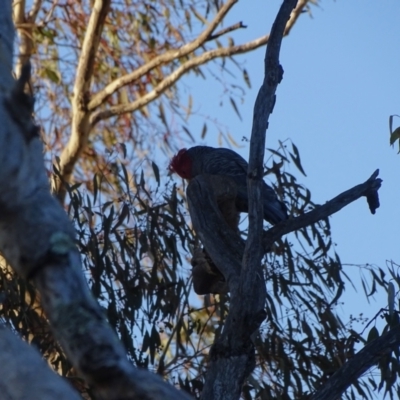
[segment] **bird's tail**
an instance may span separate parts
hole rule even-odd
[[[273,189],[266,184],[263,187],[263,199],[264,219],[270,223],[275,224],[288,218],[287,208],[283,202],[279,201]]]

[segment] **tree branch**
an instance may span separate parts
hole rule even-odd
[[[244,251],[244,241],[231,229],[227,226],[218,206],[218,199],[233,196],[236,191],[235,184],[225,177],[207,175],[199,175],[189,183],[187,190],[187,197],[193,226],[212,260],[228,282],[237,282],[241,271],[241,262]],[[265,252],[269,251],[273,243],[285,235],[310,225],[328,217],[339,211],[346,206],[362,197],[367,197],[378,191],[382,183],[381,179],[377,178],[379,170],[376,170],[368,180],[342,193],[311,211],[297,217],[281,222],[263,233],[262,238],[262,245]]]
[[[33,30],[35,26],[34,24],[37,13],[34,12],[27,22],[25,16],[25,10],[26,4],[25,0],[13,0],[13,17],[14,23],[17,28],[19,38],[19,42],[18,55],[15,67],[15,73],[16,77],[20,77],[22,66],[29,62],[32,54],[33,48]],[[41,1],[37,1],[32,5],[34,11],[41,5]],[[28,93],[32,94],[31,89]]]
[[[216,39],[226,34],[235,30],[243,28],[247,28],[247,26],[245,26],[241,21],[237,23],[225,28],[218,31],[211,35],[207,40],[207,41],[211,41]]]
[[[75,231],[60,203],[50,194],[48,181],[43,159],[43,146],[31,119],[33,99],[22,91],[29,78],[29,66],[25,66],[18,81],[14,82],[11,75],[13,40],[13,30],[10,1],[6,1],[0,14],[0,121],[0,223],[0,251],[9,264],[23,277],[32,279],[40,293],[44,309],[53,329],[54,334],[76,369],[94,389],[99,398],[114,399],[190,399],[185,393],[180,392],[157,376],[148,372],[134,368],[127,358],[125,350],[107,321],[100,307],[91,294],[82,271],[81,257],[75,244]],[[0,368],[6,368],[8,364],[2,363]]]
[[[30,23],[34,23],[41,8],[43,3],[43,0],[34,0],[31,7],[30,11],[28,13],[28,19]]]
[[[298,1],[295,7],[292,11],[290,15],[289,19],[286,24],[284,32],[284,36],[288,35],[298,18],[304,11],[305,8],[308,7],[308,2],[309,4],[310,0],[298,0]]]
[[[230,398],[227,393],[231,390],[237,392],[241,387],[235,387],[236,383],[230,382],[230,377],[242,377],[250,372],[254,355],[250,338],[252,331],[257,328],[256,323],[263,316],[261,312],[257,315],[243,316],[237,312],[237,298],[243,308],[251,301],[251,296],[260,296],[257,291],[258,285],[264,285],[261,272],[255,273],[255,282],[253,288],[247,289],[250,293],[242,292],[236,297],[242,281],[246,279],[241,272],[241,262],[245,247],[244,242],[234,230],[228,227],[218,206],[220,199],[234,201],[236,190],[235,184],[225,177],[206,175],[199,175],[189,183],[187,190],[187,197],[193,226],[200,238],[207,252],[228,283],[231,294],[231,307],[223,333],[213,347],[210,353],[210,368],[203,395],[204,400],[208,398],[210,390],[214,390],[214,386],[209,388],[210,383],[209,378],[216,385],[231,385],[219,398]],[[264,233],[263,240],[264,251],[268,251],[274,241],[288,233],[307,226],[331,215],[362,196],[368,197],[376,194],[381,185],[382,180],[377,178],[379,171],[375,171],[367,181],[344,192],[310,212],[278,224]],[[361,365],[357,360],[348,367],[353,372],[345,382],[338,386],[343,391],[359,376],[375,363],[382,347],[378,349]],[[335,399],[339,397],[341,392],[335,392],[337,396],[327,397],[328,391],[324,391],[314,399]],[[395,347],[395,340],[390,337],[387,344],[392,347],[382,350],[387,352]],[[381,341],[377,346],[384,346],[385,341]],[[253,300],[253,304],[259,307],[257,301]],[[347,377],[347,373],[343,373],[341,377]]]
[[[379,362],[384,356],[399,348],[400,340],[400,326],[396,326],[385,334],[369,343],[353,357],[348,361],[325,383],[323,388],[315,393],[310,400],[334,400],[339,399],[346,389],[354,383],[364,373]]]
[[[72,104],[72,112],[71,135],[69,140],[66,146],[61,153],[59,167],[59,176],[54,176],[53,186],[53,190],[57,195],[60,201],[63,202],[66,192],[63,182],[68,182],[73,172],[74,167],[81,153],[86,146],[88,137],[90,131],[89,120],[89,114],[87,106],[89,99],[89,92],[93,74],[93,70],[97,52],[106,17],[109,11],[111,0],[95,0],[84,39],[79,59],[73,92]]]
[[[92,111],[99,106],[111,95],[121,88],[131,83],[145,75],[150,71],[159,66],[170,62],[174,60],[185,56],[193,52],[204,44],[208,39],[229,11],[238,0],[228,0],[219,10],[214,19],[209,24],[207,28],[194,40],[177,49],[171,50],[156,57],[141,67],[140,67],[131,73],[123,76],[115,80],[109,84],[101,91],[94,96],[88,105],[88,109]]]
[[[275,100],[275,90],[282,77],[282,69],[279,64],[279,51],[285,27],[297,0],[284,0],[273,25],[267,49],[265,67],[265,77],[255,104],[250,149],[248,176],[249,206],[249,233],[245,248],[239,282],[233,285],[228,281],[231,294],[230,308],[222,334],[215,342],[210,352],[210,364],[202,394],[202,399],[238,399],[245,379],[253,369],[255,364],[255,354],[251,336],[265,318],[265,286],[261,266],[261,260],[263,253],[261,240],[263,223],[261,188],[263,173],[263,163],[265,144],[265,131],[267,127],[269,114],[272,112]],[[232,270],[238,270],[235,265]]]
[[[92,127],[99,121],[110,118],[114,116],[133,112],[145,106],[162,95],[165,91],[178,81],[180,77],[194,68],[204,64],[214,59],[218,58],[231,56],[237,54],[241,54],[255,49],[267,43],[269,35],[265,36],[242,45],[220,48],[208,51],[199,56],[192,58],[183,64],[160,82],[153,90],[131,103],[112,106],[105,110],[101,110],[93,112],[90,118],[90,123]],[[130,81],[125,84],[131,83]]]
[[[194,68],[216,58],[227,57],[248,52],[262,46],[267,43],[269,39],[269,34],[252,41],[239,45],[222,48],[213,49],[189,60],[157,85],[157,87],[143,97],[130,104],[113,106],[104,111],[99,111],[92,114],[91,121],[91,126],[95,125],[98,121],[109,118],[113,116],[136,111],[161,95],[185,73]],[[88,105],[88,109],[93,111],[104,102],[105,99],[124,86],[132,83],[160,65],[168,63],[175,59],[183,57],[191,53],[210,39],[205,33],[210,31],[204,31],[201,40],[197,39],[183,46],[177,50],[172,50],[162,54],[131,73],[123,76],[115,80],[94,96]],[[309,0],[300,0],[298,3],[285,27],[284,35],[287,36]],[[220,14],[223,9],[221,7]]]
[[[380,170],[376,170],[367,181],[352,188],[340,194],[331,200],[309,212],[298,217],[281,222],[268,230],[263,236],[263,246],[265,251],[270,248],[273,243],[284,235],[317,222],[337,212],[347,205],[363,196],[367,196],[367,200],[371,196],[377,195],[377,192],[381,185],[382,180],[377,177]],[[371,213],[375,213],[375,209],[371,209]],[[379,202],[377,206],[379,207]]]
[[[39,352],[24,342],[8,329],[4,326],[0,324],[0,392],[2,398],[17,400],[32,399],[51,400],[55,399],[60,400],[79,400],[81,398],[66,381],[52,371],[42,358]]]
[[[263,309],[265,301],[265,285],[257,279],[257,274],[262,275],[261,266],[261,261],[263,254],[261,239],[263,230],[263,219],[259,217],[263,215],[262,187],[263,181],[263,164],[265,148],[265,139],[269,116],[272,112],[276,101],[275,91],[283,76],[283,70],[279,62],[279,55],[285,27],[292,11],[298,0],[285,0],[282,4],[272,27],[265,58],[264,80],[257,96],[254,108],[252,130],[250,142],[250,150],[247,183],[248,187],[249,209],[249,230],[243,260],[240,284],[239,294],[250,293],[249,299],[245,302],[247,310],[242,306],[242,312],[249,313],[257,305]],[[254,290],[256,281],[260,283],[256,294]]]

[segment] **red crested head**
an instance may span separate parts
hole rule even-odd
[[[180,176],[185,179],[189,179],[192,177],[191,173],[192,165],[192,161],[189,156],[186,148],[179,150],[179,151],[172,159],[170,163],[168,168],[171,173],[176,173]]]

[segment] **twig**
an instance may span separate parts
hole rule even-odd
[[[36,21],[36,18],[42,6],[43,2],[43,0],[34,0],[30,10],[27,15],[28,17],[28,21],[32,23]]]
[[[207,40],[208,41],[209,41],[217,39],[217,38],[235,30],[243,28],[247,28],[246,24],[245,26],[241,21],[237,23],[221,30],[212,35],[211,34]]]

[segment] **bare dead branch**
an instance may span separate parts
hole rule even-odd
[[[340,398],[347,388],[357,381],[358,378],[381,360],[385,356],[398,349],[400,341],[400,326],[396,326],[378,338],[369,343],[353,357],[348,361],[325,383],[323,388],[315,393],[310,400],[335,400]]]
[[[264,305],[265,295],[265,285],[259,285],[257,295],[254,291],[257,274],[262,274],[261,267],[261,261],[263,254],[262,243],[263,221],[260,217],[263,213],[262,189],[263,179],[263,164],[265,148],[265,138],[269,117],[273,110],[276,99],[275,93],[278,85],[281,81],[283,76],[283,70],[279,62],[279,55],[285,27],[292,11],[296,5],[297,0],[285,0],[279,10],[272,27],[265,58],[264,73],[264,79],[257,96],[254,108],[252,130],[250,142],[250,151],[247,182],[249,203],[249,230],[243,260],[241,277],[240,281],[241,287],[241,293],[253,289],[253,296],[250,304],[246,302],[248,312],[250,312],[259,301],[257,297],[263,298],[262,303]]]
[[[261,272],[255,273],[256,280],[253,287],[241,289],[242,280],[246,279],[241,272],[241,262],[244,251],[244,242],[232,229],[228,227],[218,207],[218,199],[223,198],[228,198],[235,195],[235,186],[225,177],[206,175],[199,175],[189,183],[187,190],[187,197],[193,226],[213,261],[228,283],[231,299],[230,313],[224,328],[224,333],[214,345],[210,354],[210,369],[209,374],[220,382],[229,385],[229,375],[237,377],[241,374],[248,374],[251,370],[253,353],[250,337],[251,332],[257,328],[257,321],[261,321],[263,316],[262,312],[252,316],[240,315],[234,307],[245,307],[251,300],[252,296],[263,299],[256,290],[258,285],[264,285]],[[264,251],[268,250],[274,242],[283,235],[311,224],[328,217],[359,198],[377,192],[381,185],[381,180],[377,178],[379,171],[375,171],[367,181],[342,193],[323,205],[301,216],[280,223],[264,233],[263,243]],[[381,351],[385,354],[395,347],[400,334],[396,333],[381,338],[376,348],[368,345],[366,350],[367,358],[361,363],[356,359],[349,367],[350,373],[341,373],[330,387],[337,387],[334,397],[327,396],[332,392],[324,389],[321,393],[317,393],[315,399],[336,399],[357,378],[377,361]],[[220,398],[230,398],[228,394],[230,390],[240,391],[233,382]],[[254,310],[260,309],[260,304],[253,301]],[[246,337],[244,330],[249,333]],[[226,375],[223,371],[230,371]]]
[[[225,177],[206,175],[199,175],[189,183],[187,190],[187,195],[190,213],[193,225],[208,253],[227,281],[236,282],[239,278],[244,250],[244,241],[231,229],[227,226],[218,206],[218,198],[235,194],[234,184]],[[284,235],[305,227],[326,218],[339,211],[346,206],[362,197],[367,197],[372,193],[376,193],[381,186],[382,180],[378,178],[378,170],[376,170],[367,181],[344,192],[311,211],[299,216],[280,223],[263,232],[262,238],[263,251],[268,252],[272,244]]]
[[[223,197],[227,198],[235,194],[235,187],[224,177],[205,175],[200,175],[191,181],[187,189],[187,195],[190,213],[194,228],[219,271],[223,274],[231,292],[231,304],[229,316],[234,312],[235,298],[239,302],[242,308],[250,302],[251,296],[258,295],[255,284],[251,289],[247,288],[234,297],[244,278],[241,274],[241,262],[244,251],[244,242],[233,230],[228,227],[217,205],[219,198]],[[219,378],[220,382],[226,382],[229,377],[224,375],[220,370],[228,369],[233,377],[238,373],[248,373],[251,368],[253,353],[249,336],[244,347],[240,347],[240,339],[246,337],[242,331],[242,337],[236,338],[235,334],[245,328],[251,333],[256,327],[257,318],[262,318],[262,312],[252,318],[245,316],[240,319],[236,315],[228,319],[224,329],[230,337],[221,336],[214,346],[210,355],[211,362],[210,373]],[[263,243],[264,251],[268,250],[274,242],[283,235],[328,217],[359,198],[377,192],[381,185],[381,179],[377,178],[379,171],[375,171],[367,181],[342,193],[323,205],[301,216],[280,223],[264,233]],[[350,362],[349,369],[350,373],[344,372],[337,376],[330,387],[337,387],[335,394],[329,397],[330,391],[324,389],[316,394],[313,400],[322,399],[336,399],[357,378],[377,361],[380,354],[386,354],[395,348],[396,340],[400,340],[400,333],[396,332],[378,339],[377,347],[367,346],[365,351],[360,352],[360,357]],[[264,285],[260,271],[255,277]],[[359,362],[363,354],[367,355],[365,361]]]
[[[225,256],[225,262],[229,263],[222,272],[227,279],[231,295],[230,308],[222,334],[215,342],[210,352],[210,359],[209,368],[202,394],[202,399],[238,399],[245,379],[254,367],[254,347],[250,336],[258,329],[265,316],[265,286],[261,266],[263,251],[261,243],[263,220],[258,216],[262,215],[261,187],[263,174],[263,163],[265,144],[265,133],[268,123],[268,118],[273,109],[275,98],[275,90],[282,77],[282,69],[279,64],[279,52],[284,30],[291,12],[296,4],[296,0],[285,0],[279,11],[272,28],[266,55],[265,72],[265,77],[255,104],[252,130],[248,176],[249,206],[249,235],[245,247],[241,270],[239,269],[240,279],[237,280],[238,272],[238,260],[232,260],[234,253],[220,248],[219,258]],[[204,233],[201,238],[209,241],[209,245],[216,246]],[[231,270],[229,277],[225,276],[226,270]],[[236,251],[241,250],[238,243],[235,247]],[[221,261],[212,259],[218,266]],[[207,197],[207,193],[199,193]],[[210,253],[211,259],[214,255]]]
[[[75,165],[81,153],[86,146],[89,133],[89,115],[87,105],[89,99],[88,95],[93,74],[93,69],[100,40],[106,18],[109,11],[111,0],[96,0],[93,5],[92,12],[88,23],[88,27],[85,35],[79,59],[73,92],[71,134],[70,139],[60,155],[59,172],[59,176],[54,176],[53,187],[53,192],[56,193],[60,201],[63,202],[66,192],[63,182],[69,182],[71,176]]]
[[[0,392],[2,398],[17,400],[22,400],[30,398],[35,399],[51,400],[55,399],[62,400],[79,400],[81,398],[66,381],[52,371],[35,349],[24,342],[8,329],[0,324]]]
[[[263,240],[263,246],[265,250],[269,249],[274,242],[284,235],[319,221],[337,212],[347,205],[363,196],[377,195],[377,192],[381,185],[382,180],[377,177],[380,170],[376,170],[367,181],[352,188],[340,194],[331,200],[309,212],[295,218],[281,222],[264,233]]]

